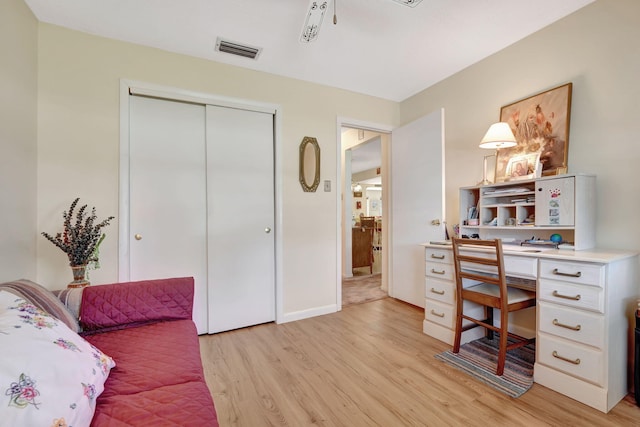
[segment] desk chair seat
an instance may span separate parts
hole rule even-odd
[[[511,312],[534,306],[536,302],[535,293],[528,291],[508,287],[505,275],[502,245],[500,239],[492,240],[458,239],[454,237],[453,244],[454,265],[456,278],[456,319],[453,352],[458,353],[460,348],[462,333],[470,329],[480,326],[486,328],[488,337],[493,339],[493,332],[500,333],[496,375],[503,375],[507,351],[526,345],[534,341],[508,332],[508,316]],[[484,306],[484,319],[478,319],[463,313],[464,301],[470,301]],[[493,321],[493,309],[500,309],[500,326],[494,326]],[[508,345],[508,337],[515,339],[514,343]],[[463,320],[467,320],[471,323],[463,327]]]
[[[500,296],[500,291],[499,287],[493,284],[482,283],[465,288],[465,292],[470,292],[481,293],[489,297],[494,297],[498,303]],[[530,300],[531,298],[535,299],[535,292],[531,292],[515,288],[507,287],[507,294],[508,304],[514,304]]]

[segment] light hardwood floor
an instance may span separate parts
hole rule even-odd
[[[606,415],[537,384],[517,400],[506,396],[435,359],[434,355],[446,350],[449,346],[422,333],[423,310],[390,298],[351,306],[337,313],[279,325],[267,324],[234,331],[200,337],[201,352],[206,378],[214,399],[221,426],[259,427],[264,426],[433,426],[640,426],[640,410],[630,395]]]

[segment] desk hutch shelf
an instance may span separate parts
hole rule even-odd
[[[511,181],[495,184],[466,187],[460,188],[460,236],[477,236],[484,239],[502,238],[504,243],[525,241],[533,238],[548,241],[552,234],[560,234],[564,243],[578,250],[595,247],[595,175],[561,175],[528,180]]]

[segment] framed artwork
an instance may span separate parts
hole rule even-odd
[[[508,123],[516,137],[517,143],[516,147],[498,149],[497,154],[495,178],[496,182],[509,180],[515,178],[510,175],[514,171],[508,170],[510,158],[534,154],[538,154],[541,167],[541,175],[555,175],[567,172],[567,161],[569,136],[572,83],[568,83],[502,107],[500,114],[500,121]]]
[[[506,178],[510,180],[531,179],[540,177],[542,169],[540,161],[540,153],[533,153],[519,156],[514,156],[509,159],[505,172]]]

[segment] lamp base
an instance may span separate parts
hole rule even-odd
[[[492,154],[484,156],[483,163],[483,180],[478,183],[477,185],[488,185],[493,183],[487,179],[487,159],[490,157],[498,156],[495,154]]]

